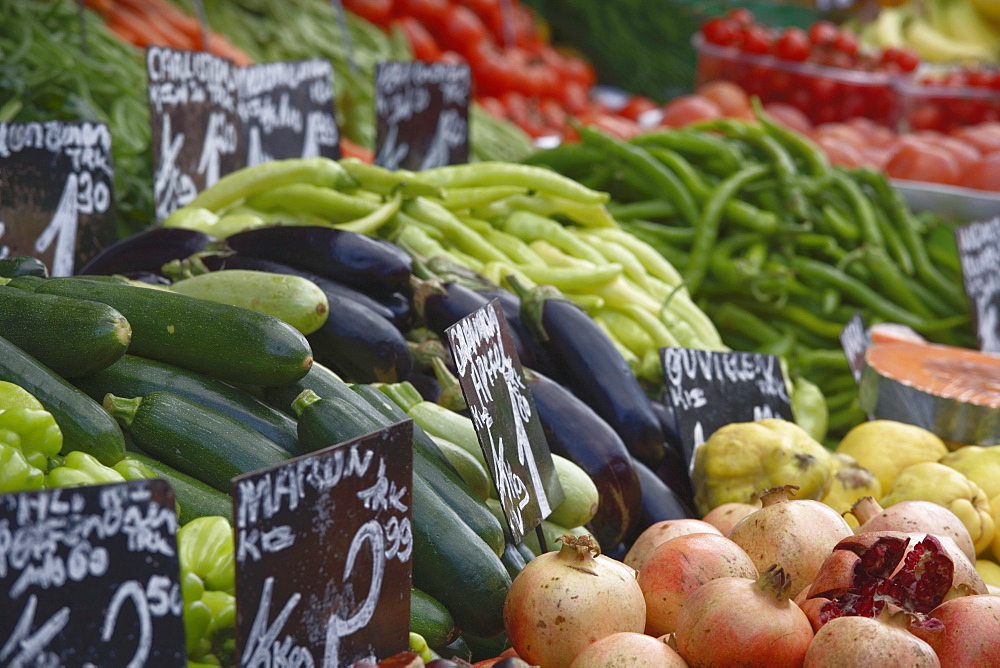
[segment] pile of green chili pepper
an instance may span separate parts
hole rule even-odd
[[[975,347],[953,231],[947,222],[935,215],[915,215],[881,173],[872,170],[831,167],[822,151],[808,139],[768,119],[757,107],[757,121],[718,118],[681,129],[654,131],[623,142],[587,128],[580,129],[582,142],[535,154],[528,162],[549,167],[613,196],[607,208],[623,228],[650,243],[683,274],[684,283],[719,328],[725,343],[735,349],[774,353],[787,359],[792,376],[802,375],[823,389],[830,414],[830,437],[836,437],[865,418],[857,403],[857,389],[838,339],[842,328],[858,312],[867,326],[887,321],[907,325],[934,342]]]

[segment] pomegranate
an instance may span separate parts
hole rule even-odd
[[[790,500],[789,496],[798,487],[790,485],[768,489],[761,496],[762,508],[739,521],[730,532],[729,538],[740,546],[751,558],[758,569],[763,569],[774,563],[779,564],[791,578],[790,593],[793,598],[814,579],[822,563],[838,541],[854,534],[849,525],[836,511],[819,501],[807,500]]]
[[[877,618],[853,616],[836,618],[823,625],[812,640],[804,659],[803,668],[841,668],[847,666],[906,666],[910,668],[933,668],[941,665],[935,653],[929,644],[908,632],[909,616],[901,611],[891,612],[886,608]]]
[[[883,531],[866,533],[846,538],[839,543],[824,562],[809,589],[809,597],[835,597],[857,590],[864,591],[879,584],[870,580],[890,580],[909,577],[903,573],[917,566],[924,568],[921,559],[943,560],[948,562],[941,574],[947,579],[939,585],[941,599],[922,605],[922,612],[927,612],[943,600],[971,594],[988,593],[981,577],[952,539],[931,534],[911,534]],[[894,601],[909,611],[918,611],[917,608]],[[920,552],[910,557],[910,552],[919,547]]]
[[[575,656],[590,644],[610,634],[623,631],[642,632],[646,618],[646,605],[634,571],[622,563],[601,555],[599,545],[590,537],[567,534],[560,537],[561,548],[535,558],[516,575],[505,601],[503,614],[506,633],[518,656],[531,664],[557,668],[568,666]]]
[[[972,537],[965,525],[953,512],[936,503],[920,500],[912,500],[902,501],[887,508],[882,508],[874,498],[867,496],[858,500],[848,512],[858,520],[860,527],[854,532],[858,534],[873,531],[897,531],[907,533],[926,533],[951,537],[969,559],[974,562],[976,558],[976,554]]]
[[[723,535],[716,527],[705,521],[694,519],[676,519],[656,522],[645,529],[636,539],[625,556],[624,563],[638,570],[649,555],[656,547],[670,539],[683,535],[695,533],[708,533],[718,535]]]
[[[968,668],[983,668],[1000,666],[1000,596],[989,595],[963,597],[947,601],[933,610],[928,617],[942,622],[944,629],[928,629],[917,626],[910,629],[912,633],[925,641],[934,649],[943,667]]]
[[[702,520],[716,527],[722,535],[727,537],[733,526],[746,516],[760,509],[760,504],[758,500],[756,503],[729,502],[721,504],[710,511],[702,518]]]
[[[804,612],[809,620],[814,632],[818,632],[824,623],[820,619],[820,611],[825,603],[829,602],[829,599],[818,597],[808,599],[799,604],[800,609]]]
[[[688,597],[678,616],[675,633],[678,651],[685,660],[696,666],[731,665],[768,667],[775,666],[797,667],[801,665],[814,633],[811,623],[804,612],[786,596],[791,578],[779,567],[771,566],[757,580],[735,577],[719,578],[704,584]]]
[[[570,668],[644,668],[686,668],[687,664],[679,655],[662,640],[641,633],[619,632],[605,637],[586,647],[570,664]]]
[[[757,570],[749,556],[737,545],[728,539],[719,535],[703,533],[680,536],[659,545],[648,557],[639,571],[638,582],[645,600],[646,621],[645,632],[650,635],[659,636],[674,631],[677,616],[689,595],[708,581],[723,577],[740,577],[754,579],[758,576]]]

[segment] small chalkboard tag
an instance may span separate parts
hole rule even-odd
[[[339,133],[334,113],[333,71],[329,60],[312,59],[299,61],[268,63],[243,67],[236,69],[238,96],[237,110],[246,148],[245,167],[277,159],[324,157],[334,159],[340,159]]]
[[[556,474],[550,451],[518,358],[499,300],[492,301],[447,329],[449,345],[466,402],[507,522],[510,536],[514,543],[520,542],[526,533],[539,525],[565,498]]]
[[[146,60],[152,133],[151,142],[156,220],[161,221],[175,210],[191,202],[198,192],[213,185],[223,176],[243,166],[244,162],[237,110],[237,88],[233,61],[206,52],[179,50],[149,45],[146,50]]]
[[[1000,353],[1000,216],[989,220],[973,222],[956,229],[956,238],[963,274],[965,289],[972,309],[980,349],[985,352]]]
[[[400,169],[419,170],[467,162],[469,153],[468,111],[470,88],[470,70],[467,64],[455,64],[412,62],[384,62],[376,65],[375,78],[376,142],[376,164],[392,170]]]
[[[187,663],[176,539],[177,521],[173,491],[164,480],[142,480],[106,485],[0,495],[0,666],[124,666],[184,667]]]
[[[117,238],[113,204],[113,177],[110,133],[106,125],[92,122],[49,121],[22,123],[0,123],[0,258],[12,255],[29,255],[43,260],[53,276],[67,276]]]
[[[838,337],[848,362],[855,381],[860,382],[865,352],[869,344],[864,323],[860,312],[856,312],[846,324]]]
[[[334,668],[372,657],[383,658],[407,649],[412,556],[411,502],[412,490],[412,422],[405,421],[381,430],[263,470],[235,478],[232,484],[236,539],[236,637],[239,665],[324,666]]]
[[[666,403],[674,408],[679,431],[689,465],[693,464],[695,450],[719,428],[729,423],[753,421],[768,418],[793,419],[790,399],[778,358],[773,355],[749,352],[721,352],[669,347],[660,349],[666,386]]]

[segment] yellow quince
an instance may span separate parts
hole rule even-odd
[[[902,501],[918,499],[934,502],[950,510],[960,519],[969,531],[977,554],[989,548],[994,538],[995,522],[989,499],[980,487],[956,470],[936,462],[923,462],[906,467],[896,478],[885,497],[879,503],[885,508]]]
[[[751,422],[733,423],[718,429],[696,450],[692,475],[695,491],[695,503],[701,516],[717,506],[727,502],[751,502],[755,494],[769,488],[786,485],[796,485],[795,498],[819,500],[823,493],[832,466],[831,453],[794,422],[777,419],[764,419]]]
[[[988,498],[992,499],[1000,494],[1000,447],[985,447],[968,445],[946,455],[939,462],[959,471],[982,488]]]
[[[889,490],[899,472],[911,465],[923,462],[936,462],[949,451],[943,440],[930,431],[914,425],[891,420],[880,419],[862,423],[853,427],[841,440],[834,451],[855,457],[859,465],[872,471],[878,478],[883,490]]]

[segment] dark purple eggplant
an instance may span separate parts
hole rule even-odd
[[[490,300],[477,292],[456,282],[443,282],[436,280],[422,280],[414,278],[411,282],[413,289],[413,303],[418,317],[428,328],[439,336],[443,342],[447,342],[446,329],[457,322],[488,304]]]
[[[689,518],[697,518],[698,516],[689,504],[651,470],[638,460],[634,460],[633,464],[641,486],[641,501],[639,511],[639,520],[633,532],[632,539],[651,525],[659,521]]]
[[[613,546],[622,541],[633,529],[639,520],[638,511],[641,499],[641,489],[629,452],[614,430],[591,408],[562,385],[533,370],[524,369],[525,378],[551,451],[576,463],[592,478],[599,492],[600,500],[597,513],[588,526],[601,545]]]
[[[374,295],[373,299],[390,311],[392,315],[389,319],[403,332],[407,331],[416,323],[416,313],[412,302],[412,298],[407,294],[397,292],[383,296]]]
[[[489,290],[480,288],[479,293],[491,300],[497,298],[507,320],[515,347],[522,365],[537,370],[555,380],[563,383],[562,375],[553,363],[544,349],[535,342],[520,315],[520,298],[512,292],[502,289]]]
[[[650,404],[665,436],[665,442],[668,447],[668,450],[672,450],[682,457],[685,457],[683,443],[677,428],[676,417],[673,407],[660,401],[650,399]]]
[[[208,244],[216,241],[215,237],[195,230],[176,228],[155,227],[127,237],[116,242],[104,249],[80,268],[77,273],[82,275],[89,274],[104,275],[143,271],[158,273],[162,265],[174,259],[185,258],[206,248]]]
[[[322,327],[306,337],[312,348],[315,360],[328,367],[346,381],[360,383],[384,382],[391,383],[406,379],[412,371],[413,362],[407,342],[397,328],[389,321],[371,309],[346,297],[328,294],[329,315]]]
[[[437,380],[433,375],[421,372],[414,371],[406,378],[417,390],[421,395],[424,400],[436,403],[441,393],[441,387]]]
[[[628,364],[606,335],[589,315],[550,286],[539,286],[526,290],[512,276],[512,283],[520,295],[522,317],[536,343],[543,347],[564,376],[566,385],[608,423],[621,438],[630,453],[652,467],[656,467],[666,455],[665,437],[647,396]]]
[[[269,226],[245,231],[226,237],[225,245],[242,255],[272,260],[315,273],[350,286],[369,294],[387,295],[396,292],[408,292],[413,261],[406,252],[392,243],[349,231],[317,226]]]
[[[233,253],[201,253],[191,260],[202,264],[206,268],[212,271],[228,269],[237,269],[259,271],[298,276],[314,282],[328,297],[337,296],[348,298],[367,307],[391,322],[395,317],[395,313],[380,301],[358,290],[310,271],[300,269],[281,262]]]

